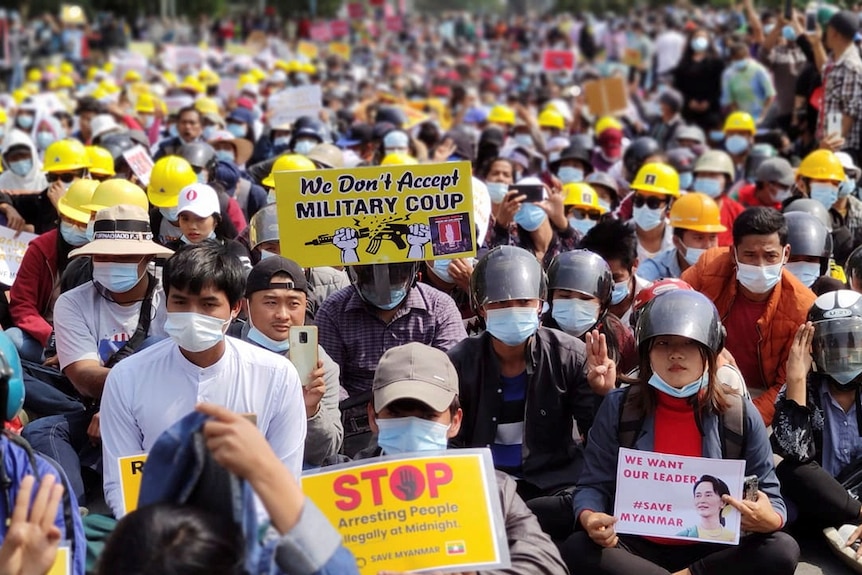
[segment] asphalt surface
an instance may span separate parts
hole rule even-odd
[[[829,548],[824,538],[820,539],[811,538],[800,541],[802,556],[794,575],[847,575],[855,572],[844,564]]]

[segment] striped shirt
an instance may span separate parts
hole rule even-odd
[[[491,447],[495,468],[511,474],[519,474],[522,464],[522,446],[524,438],[524,428],[526,401],[527,374],[525,370],[516,377],[500,377],[503,393],[503,405],[501,414],[497,417],[497,426],[495,440]]]

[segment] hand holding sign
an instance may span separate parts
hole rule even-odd
[[[744,531],[760,533],[771,533],[781,528],[783,522],[781,516],[776,512],[772,506],[768,496],[761,491],[758,491],[758,496],[756,501],[743,500],[736,499],[728,495],[723,496],[722,500],[736,509],[740,512],[741,520],[741,526]]]
[[[22,480],[15,504],[7,534],[0,549],[0,575],[23,575],[27,573],[46,573],[51,567],[56,557],[61,535],[59,528],[55,526],[55,521],[64,490],[63,485],[58,483],[53,475],[46,475],[41,479],[39,488],[31,506],[30,502],[35,480],[34,476],[27,476]]]
[[[588,382],[592,390],[599,395],[604,395],[616,387],[616,364],[608,355],[606,337],[597,330],[586,333],[586,341],[587,361],[586,365]]]

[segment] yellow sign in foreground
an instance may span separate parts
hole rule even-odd
[[[435,164],[321,170],[312,172],[276,172],[275,177],[281,253],[304,267],[386,263],[475,256],[476,244],[473,210],[471,171],[469,162],[448,162]]]
[[[510,559],[496,480],[490,453],[487,449],[468,449],[455,452],[428,453],[406,458],[387,457],[326,468],[303,475],[302,486],[305,493],[322,511],[341,534],[345,545],[353,552],[362,575],[376,575],[380,570],[406,571],[459,568],[462,572],[510,567]]]
[[[119,474],[120,479],[121,493],[124,506],[124,514],[128,514],[137,509],[138,501],[143,474],[144,464],[149,454],[140,454],[138,455],[127,456],[118,458]]]
[[[47,575],[71,575],[70,547],[66,546],[62,546],[58,548],[56,557],[54,563],[47,573]]]

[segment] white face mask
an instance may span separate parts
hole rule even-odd
[[[784,257],[779,264],[764,266],[757,266],[738,262],[737,256],[737,279],[741,285],[753,293],[758,294],[763,294],[768,292],[774,288],[781,279],[781,273],[784,262]]]
[[[189,312],[168,312],[164,327],[165,332],[175,341],[180,348],[190,352],[201,352],[212,348],[224,339],[225,332],[233,317],[225,320],[215,317]]]
[[[788,262],[785,267],[791,273],[802,283],[806,286],[810,288],[813,283],[821,276],[821,263],[799,261],[797,262]]]
[[[690,247],[682,244],[685,250],[683,257],[689,265],[695,265],[699,259],[702,254],[706,251],[706,249]]]
[[[645,231],[650,231],[660,226],[663,222],[665,208],[660,208],[652,209],[646,206],[633,208],[633,219],[638,227]]]

